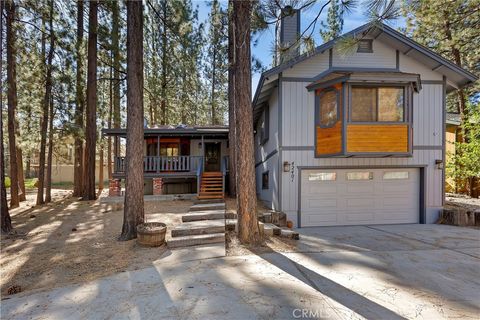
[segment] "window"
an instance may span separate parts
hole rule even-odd
[[[320,126],[324,128],[332,127],[336,123],[338,119],[338,91],[334,89],[328,89],[320,94],[319,99],[319,114]]]
[[[177,143],[160,143],[160,156],[178,156],[179,154],[179,144]]]
[[[261,122],[260,133],[260,142],[261,144],[265,144],[268,141],[269,137],[269,107],[270,106],[266,105],[264,111],[263,117],[263,121]]]
[[[262,173],[262,189],[269,189],[269,171]]]
[[[372,53],[373,51],[373,40],[371,39],[361,39],[363,40],[359,40],[358,43],[357,52],[362,53]]]
[[[408,179],[409,177],[409,172],[407,171],[392,171],[390,172],[384,172],[383,177],[384,180],[399,180]]]
[[[347,180],[372,180],[373,178],[373,172],[348,172],[346,175]]]
[[[336,173],[334,172],[321,172],[319,173],[313,173],[309,174],[308,180],[311,181],[335,181],[336,179]]]
[[[404,87],[372,87],[352,86],[351,95],[351,121],[356,122],[404,122],[404,117],[405,104],[404,101]]]

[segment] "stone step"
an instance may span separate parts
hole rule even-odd
[[[283,237],[292,239],[297,240],[299,240],[299,233],[288,229],[281,229],[281,232],[280,236]]]
[[[217,220],[207,220],[188,222],[183,223],[175,227],[171,232],[172,237],[179,237],[191,235],[212,234],[225,232],[225,222],[222,218]]]
[[[281,235],[281,228],[271,223],[265,223],[263,224],[264,230],[264,234],[270,236],[277,235]]]
[[[210,204],[196,204],[192,206],[191,206],[189,211],[197,211],[214,210],[218,210],[225,209],[225,203],[214,203]]]
[[[231,231],[236,231],[237,219],[226,219],[225,222],[225,226],[226,230]]]
[[[223,210],[211,210],[207,211],[203,211],[191,212],[183,215],[182,217],[182,221],[185,222],[198,221],[205,220],[209,220],[224,219],[225,217],[225,211]]]
[[[225,219],[237,219],[237,213],[233,212],[226,212],[225,215]]]
[[[172,238],[166,242],[169,248],[175,248],[192,246],[208,244],[217,243],[225,243],[225,233],[218,233],[214,234],[196,235]]]

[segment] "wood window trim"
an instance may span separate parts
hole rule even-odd
[[[317,97],[315,105],[316,121],[315,125],[323,129],[331,128],[335,126],[340,119],[340,93],[338,89],[334,87],[329,87],[320,91],[319,89],[316,93]],[[334,92],[336,96],[336,118],[334,122],[330,125],[327,126],[322,124],[321,113],[321,102],[322,96],[330,92]]]
[[[412,124],[411,114],[413,114],[412,106],[413,102],[413,89],[411,88],[411,84],[401,83],[396,82],[394,83],[380,83],[382,82],[374,83],[350,82],[348,84],[347,116],[348,115],[346,123],[349,124],[369,124],[373,125],[396,124]],[[403,121],[352,121],[352,87],[363,87],[367,88],[370,87],[375,88],[388,87],[392,87],[403,88]],[[377,109],[376,111],[378,120],[378,92],[377,95]]]

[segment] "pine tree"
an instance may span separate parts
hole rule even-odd
[[[342,34],[343,24],[344,23],[343,18],[343,13],[344,15],[343,8],[338,4],[339,0],[330,0],[330,5],[328,11],[326,23],[322,21],[321,25],[324,30],[320,30],[320,34],[324,42],[326,42],[336,38]]]
[[[127,4],[127,141],[126,154],[127,158],[126,175],[126,189],[124,211],[124,217],[122,231],[119,240],[125,241],[136,237],[136,227],[144,221],[143,178],[143,145],[137,142],[143,140],[144,136],[143,127],[143,31],[143,5],[141,1],[129,1]]]

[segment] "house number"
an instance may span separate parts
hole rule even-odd
[[[291,180],[293,183],[295,176],[295,162],[292,162],[291,167],[291,172],[290,170],[291,176]]]

